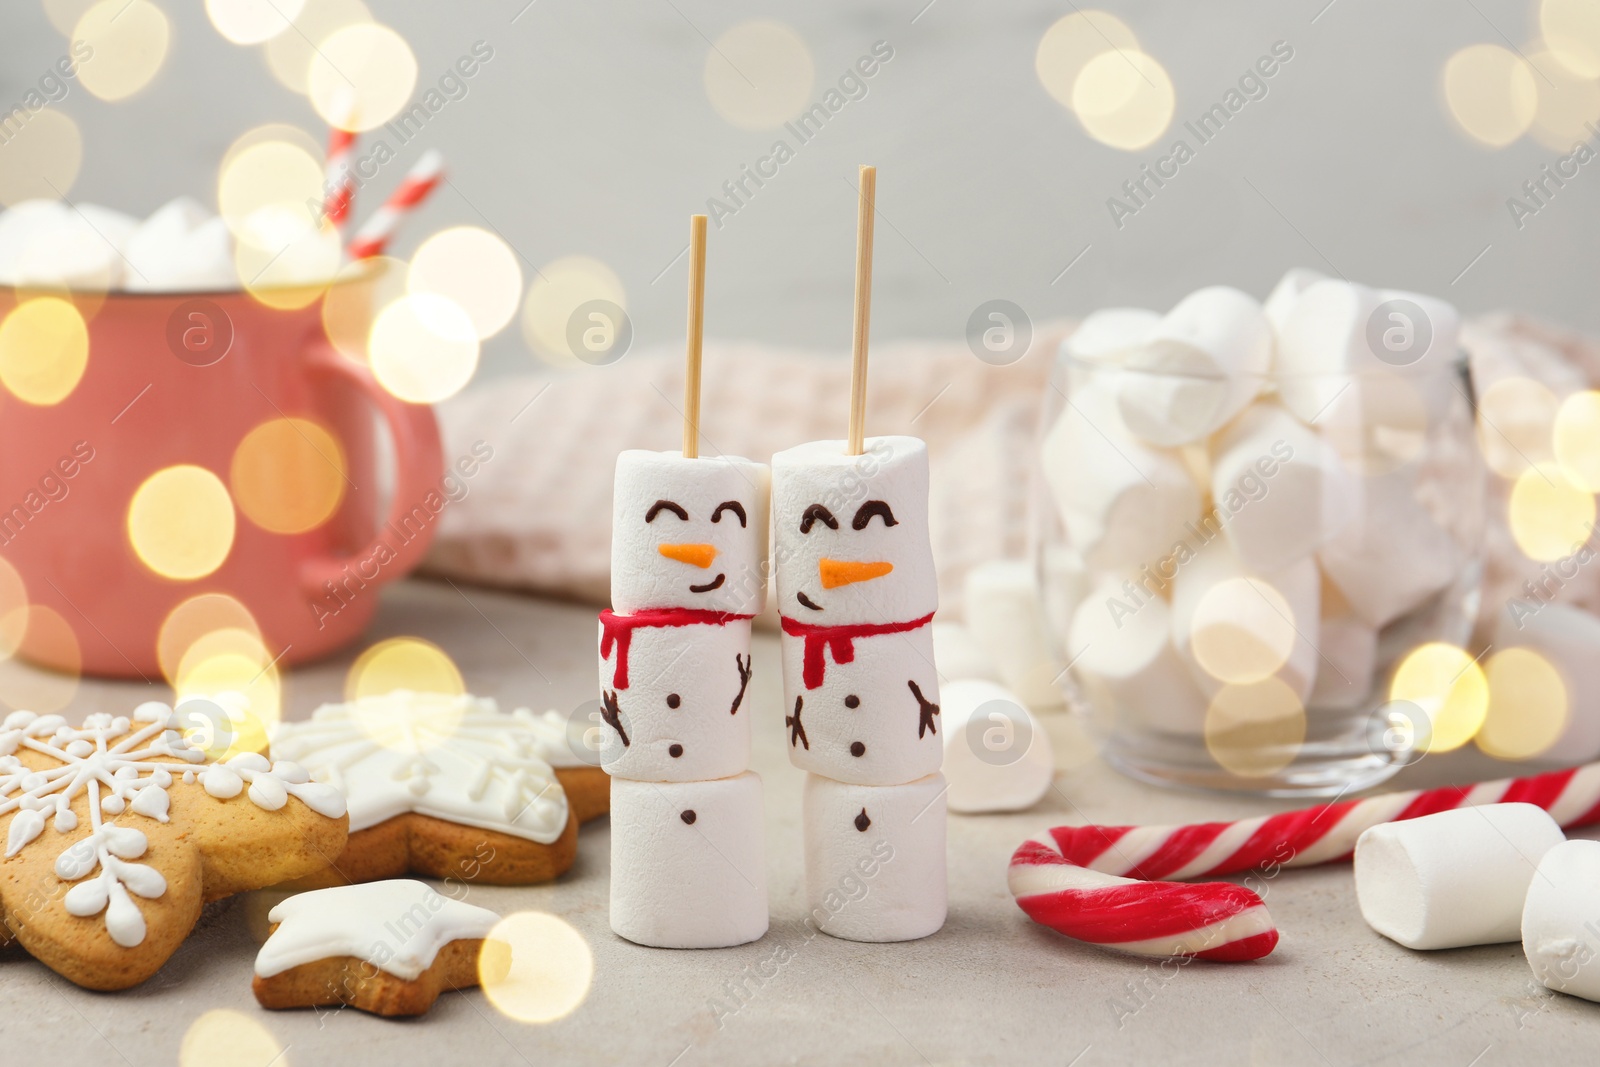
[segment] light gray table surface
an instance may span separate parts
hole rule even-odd
[[[1006,861],[1019,841],[1051,825],[1083,821],[1131,823],[1243,817],[1290,804],[1159,790],[1128,781],[1100,762],[1072,716],[1045,719],[1057,756],[1055,787],[1034,809],[1013,815],[949,817],[949,920],[938,934],[911,944],[867,945],[805,935],[799,814],[802,776],[785,759],[776,641],[769,632],[756,640],[754,767],[764,776],[772,929],[759,943],[719,951],[663,951],[638,947],[611,934],[607,921],[609,834],[604,818],[583,827],[575,867],[554,884],[527,888],[473,887],[469,900],[498,911],[545,910],[561,916],[585,937],[595,959],[593,983],[579,1008],[559,1022],[531,1026],[497,1013],[480,991],[444,994],[429,1016],[394,1022],[355,1012],[264,1011],[249,992],[261,904],[238,898],[213,909],[159,975],[137,989],[111,994],[85,992],[27,958],[0,962],[0,1062],[172,1065],[194,1020],[215,1008],[237,1012],[270,1035],[272,1050],[243,1042],[228,1063],[243,1067],[320,1064],[445,1063],[811,1064],[1126,1063],[1269,1065],[1438,1064],[1483,1067],[1512,1063],[1592,1062],[1600,1039],[1600,1005],[1547,993],[1534,983],[1518,944],[1417,954],[1378,937],[1361,922],[1347,866],[1282,872],[1264,892],[1283,937],[1272,956],[1251,964],[1160,967],[1070,942],[1024,918],[1005,888]],[[508,703],[569,709],[593,697],[593,608],[440,583],[411,580],[387,591],[368,641],[404,633],[430,638],[452,654],[473,691]],[[291,672],[285,678],[285,716],[297,719],[340,692],[351,653]],[[1476,756],[1424,759],[1397,783],[1412,786],[1491,777],[1506,770]],[[747,981],[748,1001],[719,1025],[712,1003],[782,944],[790,948],[789,961],[763,982]],[[84,681],[75,710],[124,709],[151,694],[141,685]]]

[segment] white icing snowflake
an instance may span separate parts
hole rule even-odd
[[[490,699],[401,691],[318,708],[308,722],[282,723],[271,747],[275,756],[303,763],[317,780],[334,784],[348,795],[351,833],[368,828],[397,816],[413,812],[461,825],[496,831],[547,844],[560,837],[568,819],[567,799],[546,756],[552,744],[548,731],[536,727],[530,717],[505,714]]]
[[[106,820],[126,813],[167,823],[170,803],[167,791],[177,779],[200,785],[211,796],[226,800],[246,790],[249,800],[264,810],[279,810],[292,794],[318,813],[332,818],[344,814],[344,799],[331,787],[311,782],[306,770],[290,762],[273,763],[254,753],[238,755],[224,763],[207,762],[203,751],[183,738],[171,707],[150,701],[136,708],[132,717],[92,714],[79,729],[69,726],[63,716],[14,711],[0,723],[0,817],[13,812],[4,854],[8,860],[38,839],[48,825],[65,835],[79,826],[70,804],[81,793],[87,793],[90,833],[63,850],[53,868],[62,882],[78,882],[65,894],[64,907],[74,916],[87,917],[105,912],[106,929],[115,943],[128,948],[143,942],[147,925],[132,896],[155,900],[166,892],[166,879],[156,868],[134,862],[148,850],[148,840],[142,830]],[[34,770],[16,755],[24,749],[58,760],[58,765]]]

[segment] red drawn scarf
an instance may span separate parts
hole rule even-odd
[[[750,620],[751,615],[693,609],[668,608],[650,610],[629,614],[619,614],[607,609],[599,613],[602,628],[600,651],[602,658],[608,657],[614,644],[617,650],[617,655],[613,678],[613,688],[620,690],[629,688],[629,651],[634,630],[643,627],[670,627],[692,625],[724,625],[731,621]]]
[[[816,689],[824,683],[827,651],[831,651],[834,663],[847,664],[854,660],[854,640],[858,638],[907,632],[917,629],[929,623],[934,616],[931,612],[921,618],[906,622],[878,624],[822,625],[804,623],[786,616],[780,617],[784,634],[804,638],[803,661],[803,677],[806,689]]]

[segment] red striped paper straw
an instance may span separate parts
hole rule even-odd
[[[421,157],[386,201],[358,230],[348,246],[351,259],[363,259],[382,254],[403,219],[432,193],[443,177],[443,158],[438,152],[430,150]]]
[[[347,92],[339,107],[339,121],[331,125],[325,163],[325,198],[323,208],[325,218],[342,234],[348,219],[354,195],[354,178],[351,166],[357,136],[349,127],[354,125],[354,101]]]

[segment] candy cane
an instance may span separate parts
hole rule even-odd
[[[426,198],[443,178],[443,158],[438,152],[430,150],[421,157],[386,201],[360,228],[350,243],[349,252],[352,259],[363,259],[382,254],[400,222]]]
[[[1101,826],[1059,827],[1023,844],[1012,857],[1008,881],[1019,905],[1030,917],[1071,937],[1145,956],[1181,955],[1224,960],[1255,959],[1271,951],[1278,937],[1260,897],[1245,887],[1219,882],[1180,886],[1155,879],[1181,880],[1245,871],[1264,866],[1299,867],[1348,859],[1360,834],[1370,826],[1462,807],[1522,801],[1544,808],[1564,827],[1600,822],[1600,763],[1528,777],[1381,795],[1233,822],[1147,827]]]

